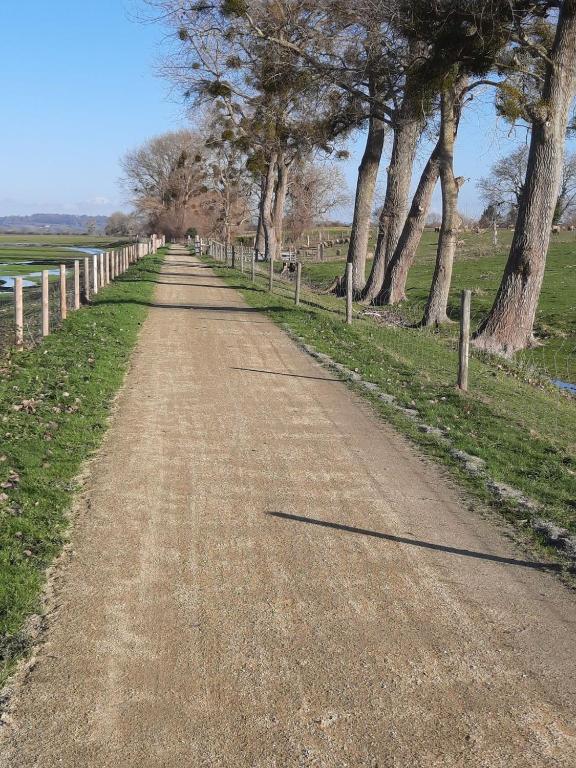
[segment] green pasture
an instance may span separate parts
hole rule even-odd
[[[562,232],[552,237],[545,275],[535,327],[540,346],[522,353],[520,357],[555,378],[576,383],[576,232]],[[490,308],[501,279],[512,235],[511,231],[500,231],[499,236],[500,246],[496,248],[492,245],[492,235],[490,231],[482,234],[462,233],[454,270],[449,305],[449,316],[457,321],[461,289],[472,289],[472,308],[473,324],[477,325]],[[407,281],[407,301],[401,308],[402,314],[415,322],[421,318],[432,278],[438,234],[432,231],[426,231]],[[343,274],[347,245],[326,249],[324,262],[305,260],[302,278],[316,289],[326,289],[337,276]],[[455,324],[442,332],[453,336],[458,332]],[[341,250],[340,259],[336,255],[336,248]]]

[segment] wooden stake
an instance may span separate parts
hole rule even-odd
[[[80,263],[77,259],[74,262],[74,309],[76,310],[80,308]]]
[[[49,335],[50,331],[49,302],[49,274],[48,270],[42,270],[42,280],[41,284],[42,290],[42,334],[44,338]]]
[[[89,257],[84,257],[84,282],[85,300],[88,301],[90,297],[90,268]]]
[[[67,315],[67,307],[66,284],[66,267],[63,263],[60,266],[60,315],[62,321],[66,319]]]
[[[253,282],[255,281],[255,277],[256,257],[256,253],[255,251],[252,255],[251,268],[251,281]]]
[[[471,290],[463,290],[461,294],[460,331],[459,350],[458,386],[463,392],[468,390],[469,345],[470,325]]]
[[[269,263],[269,292],[273,292],[274,276],[274,260],[272,256],[270,256]]]
[[[99,284],[98,277],[98,256],[93,254],[93,293],[94,295],[98,293]]]
[[[302,266],[301,262],[299,260],[296,264],[296,275],[295,298],[295,305],[299,306],[300,304],[301,276]]]
[[[20,276],[15,278],[14,285],[15,317],[15,343],[18,348],[22,348],[24,341],[24,331],[23,308],[23,278]]]
[[[352,324],[352,314],[353,292],[352,270],[353,266],[352,263],[347,263],[346,268],[346,323],[350,325]]]

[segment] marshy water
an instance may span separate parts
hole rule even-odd
[[[51,244],[20,242],[22,243],[0,243],[0,291],[4,293],[10,293],[14,292],[15,278],[19,276],[23,277],[23,288],[33,288],[38,286],[42,275],[42,271],[48,271],[50,279],[58,276],[60,262],[69,263],[73,256],[59,259],[57,255],[65,251],[75,254],[97,255],[104,252],[104,248],[77,246],[57,246]],[[21,261],[7,260],[2,260],[2,251],[13,253],[25,249],[31,249],[40,251],[45,250],[47,258],[43,258],[41,254],[36,258]],[[19,270],[18,267],[32,267],[37,266],[39,271]],[[52,258],[50,255],[51,251],[55,254]],[[58,266],[54,266],[56,262]]]

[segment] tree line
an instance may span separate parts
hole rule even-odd
[[[492,92],[497,114],[512,124],[521,123],[530,131],[512,194],[501,200],[514,209],[515,229],[503,276],[492,307],[476,333],[474,344],[481,349],[508,355],[533,343],[533,329],[552,226],[558,220],[561,201],[572,194],[566,186],[565,144],[576,88],[576,0],[214,0],[210,1],[148,0],[160,20],[169,26],[172,43],[162,69],[193,107],[209,116],[204,126],[203,147],[218,157],[219,171],[231,174],[220,190],[249,190],[258,200],[257,248],[274,260],[281,251],[288,207],[298,208],[294,194],[290,205],[290,184],[315,157],[344,158],[346,141],[355,130],[365,128],[366,142],[358,172],[348,256],[356,299],[373,304],[395,304],[405,299],[406,282],[429,212],[433,191],[440,182],[442,209],[435,267],[422,323],[433,326],[446,322],[449,291],[460,226],[458,196],[465,179],[455,174],[454,161],[461,118],[480,90]],[[367,271],[367,249],[378,174],[386,140],[390,145],[384,200],[379,216],[374,257]],[[410,196],[417,148],[432,134],[436,141]],[[214,195],[214,184],[186,190],[198,201],[201,195]],[[488,203],[500,204],[499,191],[484,189]],[[335,290],[345,290],[345,274]]]

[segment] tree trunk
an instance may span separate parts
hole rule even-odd
[[[448,321],[447,308],[455,252],[459,228],[461,223],[457,208],[459,187],[453,171],[454,147],[457,123],[457,98],[453,87],[449,86],[443,91],[441,99],[441,112],[439,169],[442,193],[442,221],[438,243],[435,269],[422,324],[426,326],[438,325]]]
[[[410,186],[417,143],[423,127],[423,122],[418,100],[406,94],[393,126],[394,138],[388,173],[385,199],[378,226],[378,237],[371,272],[361,298],[368,302],[372,302],[381,290],[387,265],[393,254],[397,244],[406,218]]]
[[[371,220],[375,189],[385,136],[385,125],[383,121],[374,116],[370,116],[365,150],[358,171],[354,212],[347,258],[347,263],[352,263],[353,294],[358,297],[364,288],[366,280],[365,272]],[[346,277],[346,271],[340,283],[340,290],[345,293]]]
[[[562,176],[566,130],[569,112],[576,90],[576,0],[564,0],[559,15],[554,43],[547,66],[542,96],[534,116],[526,179],[519,206],[517,222],[508,259],[501,284],[491,311],[479,329],[473,343],[478,348],[509,356],[533,343],[533,326],[541,288],[555,207]]]
[[[277,155],[273,154],[269,162],[264,183],[264,188],[261,206],[262,218],[265,240],[265,255],[267,259],[274,258],[276,251],[276,234],[273,217],[273,206],[277,169]]]
[[[288,186],[289,166],[281,156],[277,164],[277,177],[272,215],[275,233],[276,247],[274,258],[279,259],[282,253],[283,235],[284,213]]]
[[[440,139],[436,145],[422,172],[410,209],[394,254],[387,268],[382,289],[374,304],[396,304],[405,300],[406,283],[409,270],[413,262],[422,236],[429,210],[434,189],[438,180],[440,151]]]
[[[255,250],[259,253],[264,253],[265,249],[265,237],[263,219],[263,211],[262,207],[265,194],[266,182],[266,176],[264,176],[261,183],[260,199],[258,220],[256,232],[255,245],[254,244]]]

